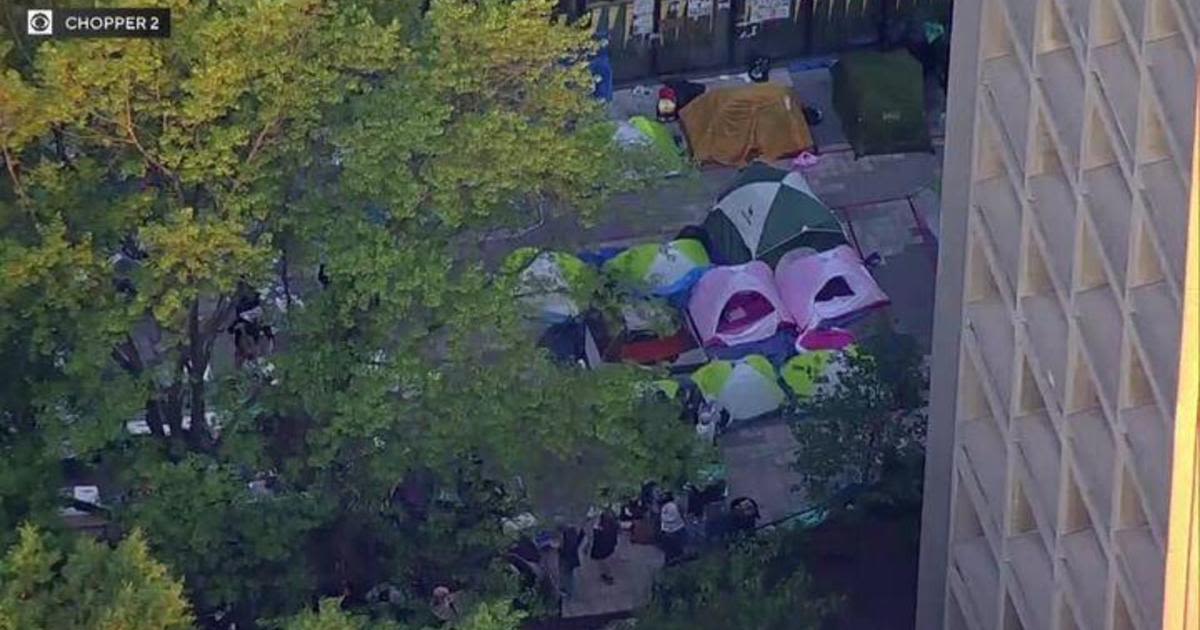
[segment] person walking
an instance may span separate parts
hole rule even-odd
[[[662,548],[665,554],[665,563],[670,564],[678,560],[683,554],[687,536],[686,523],[681,511],[672,494],[668,492],[664,495],[661,510],[660,522],[661,532],[660,539]]]
[[[601,580],[608,585],[612,585],[615,580],[612,574],[611,558],[615,552],[618,542],[620,528],[617,520],[610,510],[605,509],[601,514],[593,526],[591,534],[592,539],[589,557],[596,562],[601,572]]]
[[[560,573],[560,591],[563,598],[569,598],[573,596],[575,587],[575,572],[581,564],[580,557],[580,549],[584,540],[584,535],[580,528],[569,525],[561,527],[561,547],[559,551]]]

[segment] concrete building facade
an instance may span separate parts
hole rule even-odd
[[[918,630],[1135,630],[1200,628],[1200,580],[1196,576],[1200,541],[1197,490],[1198,311],[1196,109],[1200,0],[957,0],[954,9],[928,446],[917,620]]]

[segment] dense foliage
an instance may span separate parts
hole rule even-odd
[[[19,530],[18,541],[0,561],[0,628],[7,630],[182,630],[192,627],[193,619],[180,582],[170,575],[165,566],[152,559],[141,532],[135,532],[115,548],[80,538],[70,550],[62,550],[52,539],[28,525]]]
[[[410,601],[389,615],[400,623],[426,624],[429,587],[443,581],[482,594],[478,628],[502,628],[513,588],[491,560],[506,542],[498,517],[527,509],[546,512],[537,483],[586,460],[588,473],[571,491],[576,502],[633,487],[647,477],[677,476],[692,462],[696,442],[665,413],[630,394],[645,374],[620,367],[586,374],[554,365],[533,344],[510,297],[512,277],[483,267],[473,243],[485,232],[530,221],[535,199],[560,212],[594,213],[606,194],[640,184],[627,176],[638,156],[615,148],[585,65],[594,45],[589,32],[553,20],[548,0],[409,3],[297,0],[263,3],[172,0],[171,39],[34,41],[0,35],[0,157],[0,451],[0,533],[27,521],[56,529],[57,489],[79,477],[62,473],[61,460],[96,480],[113,522],[142,530],[155,555],[181,577],[201,623],[236,622],[242,627],[299,613],[324,596],[345,596],[344,606],[360,608],[369,589],[388,581]],[[278,331],[274,354],[236,362],[229,327],[250,288],[264,292],[262,319]],[[410,517],[391,491],[413,471],[430,471],[440,497],[422,518]],[[649,160],[636,169],[642,178],[655,176]]]
[[[804,486],[809,497],[818,502],[830,499],[843,487],[851,484],[887,495],[879,498],[890,503],[920,504],[926,424],[925,412],[928,378],[923,356],[915,338],[882,326],[861,340],[855,351],[845,353],[839,372],[832,382],[818,388],[813,396],[801,402],[790,421],[798,444],[795,467],[802,474]]]
[[[709,553],[696,560],[668,569],[662,581],[656,585],[652,602],[640,612],[631,627],[650,630],[721,630],[735,628],[754,628],[758,630],[816,630],[840,606],[838,598],[817,595],[802,562],[805,534],[798,529],[774,528],[754,536],[740,539],[726,552]]]

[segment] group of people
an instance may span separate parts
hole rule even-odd
[[[611,510],[602,510],[580,525],[568,524],[562,525],[553,531],[543,531],[534,538],[522,537],[508,552],[508,560],[526,580],[528,585],[540,584],[555,598],[565,600],[574,596],[577,572],[583,564],[584,554],[599,570],[601,581],[607,585],[615,584],[615,579],[612,561],[619,544],[621,525]]]

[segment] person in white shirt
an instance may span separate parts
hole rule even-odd
[[[665,554],[667,563],[671,563],[680,558],[683,554],[687,536],[686,523],[681,511],[672,494],[668,492],[664,496],[660,514],[661,546]]]

